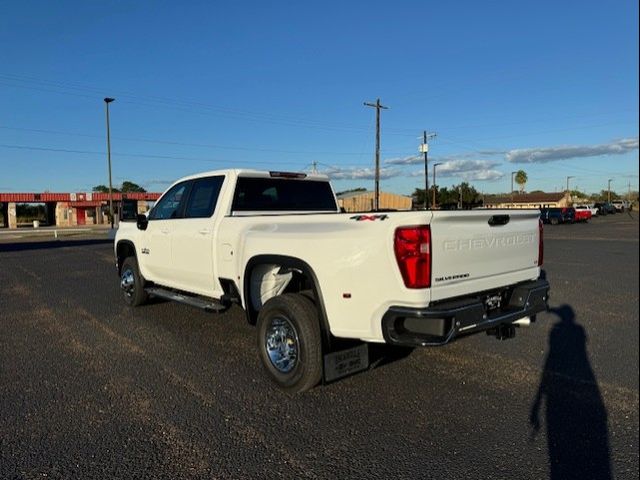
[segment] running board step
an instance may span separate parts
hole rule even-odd
[[[196,307],[207,311],[220,312],[226,309],[228,307],[214,299],[195,296],[173,290],[157,287],[149,287],[144,289],[148,294],[162,298]]]

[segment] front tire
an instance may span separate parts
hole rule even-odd
[[[121,269],[120,286],[126,303],[130,306],[135,307],[144,304],[148,299],[148,294],[145,292],[144,287],[145,281],[141,274],[140,274],[137,261],[135,257],[127,257],[124,261]]]
[[[322,338],[316,308],[308,298],[300,294],[284,294],[268,300],[258,314],[257,326],[259,355],[263,365],[272,380],[283,390],[293,393],[305,392],[318,384],[322,376]]]

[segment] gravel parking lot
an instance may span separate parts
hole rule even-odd
[[[638,215],[624,214],[593,219],[590,223],[545,227],[545,270],[552,287],[551,312],[538,316],[538,322],[506,342],[480,334],[443,347],[409,351],[377,348],[372,352],[379,361],[375,369],[291,397],[276,390],[262,371],[256,354],[254,330],[237,307],[218,315],[163,301],[132,310],[121,301],[110,244],[101,239],[0,244],[0,478],[339,478],[517,478],[521,479],[562,478],[638,478],[638,272]]]

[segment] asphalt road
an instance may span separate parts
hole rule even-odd
[[[220,316],[162,301],[136,309],[126,307],[120,297],[109,243],[88,240],[0,245],[0,478],[76,478],[80,479],[145,478],[398,478],[495,479],[638,478],[639,453],[638,440],[638,219],[625,214],[596,219],[587,225],[546,227],[545,269],[552,286],[551,313],[540,315],[537,323],[506,342],[479,334],[441,348],[418,349],[407,355],[391,350],[377,368],[292,397],[275,390],[261,369],[255,350],[255,333],[237,307]]]

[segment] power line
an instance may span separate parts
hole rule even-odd
[[[140,154],[121,152],[116,152],[113,156],[155,159],[180,160],[197,161],[215,163],[223,163],[228,165],[239,164],[246,164],[250,165],[257,164],[273,165],[275,162],[257,161],[245,161],[221,159],[176,156],[168,155]],[[6,144],[0,144],[0,148],[4,148],[21,150],[40,151],[92,155],[97,155],[104,156],[106,152],[100,151],[80,150],[33,146]],[[277,162],[283,165],[299,165],[299,163],[287,162]]]
[[[249,111],[229,108],[195,101],[174,99],[156,96],[141,96],[129,92],[113,91],[118,97],[126,99],[126,103],[155,108],[169,108],[202,114],[214,114],[255,121],[291,126],[348,131],[367,131],[367,128],[360,125],[333,123],[329,123],[312,119],[274,114]],[[9,86],[44,91],[50,93],[57,93],[93,99],[97,98],[85,92],[90,92],[100,95],[106,90],[93,87],[85,87],[74,84],[36,79],[32,77],[23,77],[15,75],[0,74],[0,83]],[[14,83],[6,83],[7,80]],[[25,85],[19,82],[28,83]],[[84,93],[75,93],[79,91]]]
[[[253,147],[243,147],[214,144],[196,143],[182,142],[166,140],[160,140],[143,138],[117,137],[114,136],[113,139],[124,141],[182,146],[247,151],[255,151],[275,153],[314,155],[339,155],[362,156],[362,153],[350,152],[328,151],[303,151],[276,149]],[[103,136],[90,134],[52,130],[15,127],[0,125],[0,129],[29,132],[59,135],[63,135],[103,139]]]
[[[160,96],[140,95],[126,91],[114,91],[118,96],[128,98],[127,103],[149,107],[175,108],[179,110],[204,114],[203,109],[210,113],[257,121],[286,125],[335,130],[360,131],[369,131],[365,126],[346,123],[326,122],[314,119],[278,114],[259,112],[226,107],[198,101],[172,98]],[[9,86],[32,89],[81,97],[95,99],[94,95],[86,94],[89,92],[100,96],[106,90],[113,91],[113,88],[92,87],[72,82],[64,82],[40,79],[36,77],[4,73],[0,73],[0,80],[14,82],[13,84],[3,83]],[[441,127],[441,131],[469,128],[495,127],[544,122],[550,119],[539,119],[516,122],[494,123],[469,125],[447,126]],[[387,128],[386,135],[413,136],[414,127],[398,128]],[[601,117],[615,112],[599,112],[595,114],[581,114],[559,117],[553,117],[553,120],[560,118],[585,118],[590,116]],[[593,128],[597,126],[606,126],[618,123],[608,123],[599,125],[593,125],[577,128]],[[15,82],[27,83],[31,85],[16,85]],[[619,111],[637,111],[637,109],[623,109]],[[493,137],[498,139],[511,137]],[[86,92],[81,94],[76,91]]]
[[[15,87],[92,99],[93,100],[107,90],[120,98],[124,98],[123,103],[153,108],[167,108],[205,115],[218,115],[258,122],[289,126],[333,131],[354,132],[365,132],[369,131],[368,127],[362,125],[338,123],[330,123],[313,119],[229,108],[197,101],[175,99],[158,96],[146,96],[117,90],[83,86],[76,83],[62,82],[45,80],[12,74],[0,73],[0,84]],[[386,134],[401,136],[413,136],[413,134],[402,133],[402,131],[408,132],[413,129],[390,129]],[[18,85],[14,82],[20,82],[28,84]],[[87,92],[96,94],[96,96],[87,94]],[[77,90],[84,93],[76,93]]]
[[[583,119],[586,118],[599,118],[623,112],[628,113],[633,112],[638,113],[638,108],[628,108],[614,111],[585,113],[568,115],[556,116],[544,118],[498,123],[483,123],[452,126],[443,125],[440,129],[447,130],[474,129],[493,127],[499,127],[519,125],[525,125],[539,123],[545,123],[559,120],[577,118]],[[637,119],[635,121],[637,124]]]

